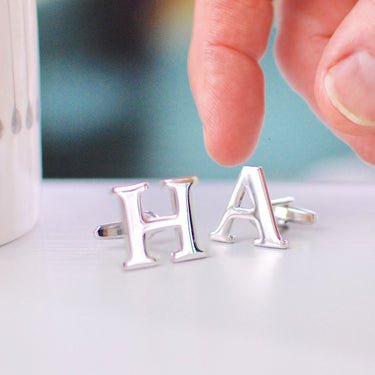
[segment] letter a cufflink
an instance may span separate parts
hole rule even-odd
[[[288,222],[311,224],[316,220],[316,215],[313,211],[291,207],[289,205],[294,199],[290,197],[270,201],[269,195],[262,167],[244,166],[241,171],[227,206],[219,224],[216,230],[209,235],[212,240],[223,242],[234,242],[234,237],[230,232],[234,219],[241,219],[248,220],[256,226],[260,237],[254,241],[254,245],[259,246],[283,249],[288,248],[288,242],[280,235],[279,226],[286,226]],[[242,208],[241,204],[246,192],[253,204],[253,208]]]
[[[171,253],[171,261],[178,262],[204,258],[207,256],[206,251],[199,249],[196,243],[194,226],[192,217],[190,193],[192,185],[198,182],[198,178],[194,176],[192,177],[176,178],[163,180],[163,185],[170,190],[174,214],[161,217],[149,211],[143,210],[141,199],[141,194],[148,189],[149,185],[144,182],[136,184],[121,186],[113,188],[112,191],[120,200],[122,218],[122,222],[98,226],[95,231],[95,236],[99,238],[124,238],[127,244],[128,258],[123,265],[125,270],[154,266],[158,264],[158,260],[148,254],[147,235],[169,228],[176,228],[179,240],[180,250]]]

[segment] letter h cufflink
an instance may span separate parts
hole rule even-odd
[[[118,196],[121,204],[122,222],[118,223],[103,225],[96,228],[95,233],[96,237],[103,238],[125,238],[128,252],[128,258],[124,263],[124,269],[132,269],[143,268],[157,265],[159,260],[149,255],[148,251],[147,236],[151,234],[169,228],[175,228],[178,235],[180,247],[178,251],[171,253],[171,258],[173,262],[179,262],[203,258],[207,256],[206,251],[199,249],[196,243],[194,226],[192,218],[190,192],[192,185],[198,182],[198,178],[194,176],[192,177],[176,178],[163,180],[163,185],[171,191],[172,203],[174,212],[172,215],[160,217],[149,211],[144,211],[142,205],[141,194],[148,189],[149,185],[144,182],[136,184],[116,187],[111,191]]]

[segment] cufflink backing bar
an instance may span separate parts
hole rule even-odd
[[[289,222],[299,224],[310,225],[316,222],[317,218],[317,214],[314,211],[303,208],[292,207],[288,204],[294,201],[293,197],[288,199],[292,199],[287,203],[279,203],[280,200],[281,202],[284,198],[280,199],[271,200],[274,215],[276,220],[279,227],[285,227]]]
[[[95,229],[94,234],[96,238],[115,239],[123,238],[126,234],[126,230],[124,234],[124,232],[122,228],[122,223],[120,222],[115,222],[117,223],[112,223],[108,224],[100,225]],[[146,221],[150,221],[152,219],[157,219],[160,217],[151,211],[144,211],[143,214],[143,219],[146,223]]]
[[[302,208],[291,207],[288,205],[294,201],[294,197],[287,197],[283,198],[271,200],[273,211],[275,218],[279,227],[285,227],[289,222],[293,223],[309,225],[314,223],[317,218],[317,214],[313,211]]]

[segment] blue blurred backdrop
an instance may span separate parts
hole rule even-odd
[[[208,157],[204,148],[201,125],[190,90],[187,74],[187,56],[191,31],[193,8],[193,0],[155,1],[137,0],[40,0],[38,4],[40,31],[44,173],[45,177],[152,177],[163,178],[195,174],[202,178],[235,178],[240,168],[227,168],[219,166]],[[301,99],[289,88],[280,75],[274,61],[272,47],[275,32],[273,31],[269,48],[261,63],[265,71],[267,94],[267,108],[265,122],[257,150],[246,164],[262,165],[269,179],[302,179],[318,165],[343,157],[354,157],[348,147],[334,137],[320,122]]]

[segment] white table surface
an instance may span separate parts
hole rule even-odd
[[[229,198],[234,182],[202,182],[192,189],[195,221],[200,245],[211,253],[207,259],[177,264],[169,263],[169,252],[176,249],[172,231],[158,234],[151,241],[152,250],[161,257],[161,265],[156,268],[126,272],[121,267],[125,254],[123,240],[96,240],[91,233],[97,224],[116,221],[120,218],[118,198],[109,194],[111,187],[126,181],[45,181],[43,188],[43,206],[39,225],[31,233],[12,243],[0,247],[0,374],[148,374],[375,374],[375,185],[357,184],[269,184],[271,199],[291,195],[296,198],[296,205],[318,211],[319,221],[312,226],[291,225],[283,235],[291,243],[287,251],[253,247],[255,231],[248,223],[238,223],[233,228],[239,240],[234,244],[222,244],[209,241],[208,234],[217,224]],[[169,195],[155,184],[145,195],[145,207],[161,214],[169,211]]]

